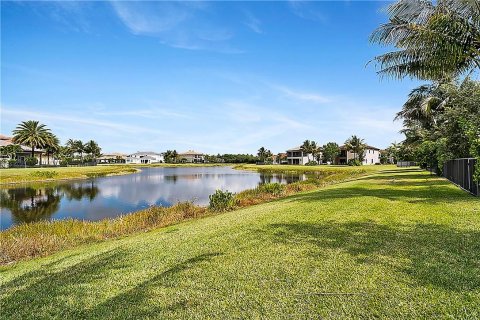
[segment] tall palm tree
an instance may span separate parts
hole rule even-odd
[[[25,121],[19,124],[13,132],[13,137],[12,141],[17,144],[25,145],[31,148],[31,157],[33,158],[35,155],[35,149],[45,146],[51,133],[49,129],[43,124],[41,124],[37,121],[29,120],[30,121]]]
[[[92,157],[94,161],[96,158],[96,157],[100,155],[101,149],[98,145],[94,140],[90,140],[82,147],[84,147],[84,151]]]
[[[45,151],[47,155],[47,164],[50,164],[50,155],[52,155],[58,152],[60,147],[60,142],[58,138],[53,134],[49,134],[49,136],[45,145],[44,146]]]
[[[308,161],[310,161],[310,155],[314,156],[313,157],[313,159],[314,159],[318,158],[316,157],[320,152],[321,150],[319,146],[318,147],[315,141],[305,140],[301,146],[300,148],[303,153],[306,153]]]
[[[84,143],[80,140],[77,140],[69,139],[66,144],[73,153],[81,154],[80,155],[80,157],[83,162]]]
[[[401,78],[409,76],[425,80],[441,80],[447,77],[454,77],[472,70],[480,69],[480,2],[476,0],[437,0],[435,4],[431,1],[421,0],[400,0],[388,6],[389,22],[382,25],[373,32],[370,38],[372,42],[388,46],[392,45],[398,48],[398,51],[391,52],[375,57],[374,61],[380,66],[379,74]]]
[[[264,162],[267,154],[267,149],[265,147],[261,147],[258,149],[257,156],[258,156],[260,161],[263,162]]]
[[[364,139],[362,139],[356,136],[357,135],[352,135],[350,138],[345,141],[345,146],[347,150],[353,152],[355,160],[360,159],[363,155],[366,145],[364,142]]]

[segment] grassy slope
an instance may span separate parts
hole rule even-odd
[[[480,201],[458,189],[444,180],[416,170],[391,170],[358,180],[295,196],[122,239],[83,247],[1,269],[0,307],[3,318],[118,318],[259,318],[387,318],[480,318]]]
[[[0,184],[29,182],[42,181],[47,181],[69,179],[82,179],[102,175],[123,174],[137,172],[137,170],[133,167],[125,165],[117,165],[105,166],[72,167],[37,168],[22,168],[0,169]],[[48,174],[54,172],[54,174],[51,178]]]

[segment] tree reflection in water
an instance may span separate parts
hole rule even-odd
[[[78,200],[85,198],[93,201],[100,191],[93,181],[88,184],[81,183],[77,184],[65,184],[53,186],[45,186],[35,187],[27,186],[20,188],[4,189],[0,190],[0,207],[5,208],[10,210],[13,219],[15,223],[27,223],[42,220],[49,220],[53,214],[59,210],[61,200],[64,196],[69,200],[73,199]]]

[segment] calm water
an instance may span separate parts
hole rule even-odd
[[[17,185],[0,189],[1,200],[0,227],[3,230],[15,224],[44,220],[72,218],[92,221],[114,217],[154,205],[169,206],[179,201],[193,201],[199,205],[208,205],[208,196],[218,189],[228,190],[232,192],[237,192],[255,187],[260,184],[270,182],[289,183],[305,179],[305,176],[296,174],[262,174],[254,172],[235,170],[228,167],[193,167],[191,168],[145,168],[139,173],[127,175],[35,185],[31,184],[19,186]]]

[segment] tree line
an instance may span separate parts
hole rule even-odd
[[[47,163],[50,163],[50,156],[60,160],[60,164],[78,164],[88,162],[95,162],[96,158],[101,155],[101,149],[96,141],[90,140],[84,143],[80,140],[69,139],[66,144],[62,146],[59,139],[46,125],[42,124],[38,121],[28,120],[20,123],[13,132],[12,144],[7,146],[0,147],[0,153],[11,159],[13,165],[16,163],[16,154],[23,151],[20,145],[30,148],[30,156],[25,160],[26,164],[32,166],[37,164],[38,160],[35,156],[35,152],[42,149],[47,157]]]
[[[406,136],[402,142],[393,144],[386,150],[398,160],[412,160],[418,162],[422,167],[432,169],[441,175],[445,161],[450,159],[472,157],[477,159],[474,178],[480,181],[480,82],[473,80],[480,72],[480,2],[476,0],[454,0],[422,1],[400,0],[388,6],[389,21],[374,31],[371,36],[371,42],[396,47],[398,50],[375,57],[374,61],[379,68],[378,73],[381,77],[391,77],[399,79],[410,77],[427,82],[412,90],[403,106],[396,116],[397,120],[404,121],[402,133]]]

